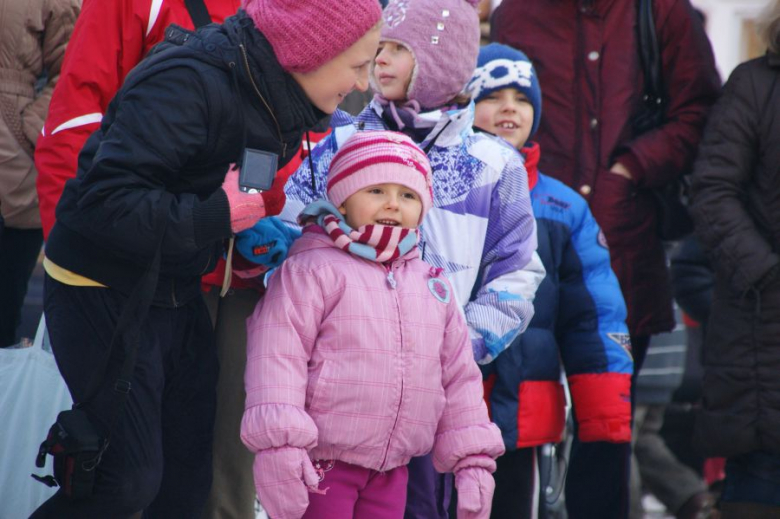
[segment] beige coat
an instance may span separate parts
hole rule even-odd
[[[81,4],[81,0],[0,0],[0,211],[7,227],[28,229],[41,227],[35,183],[36,173],[32,156],[36,140],[45,120],[52,92],[58,78],[67,42],[72,32]],[[46,70],[48,81],[37,95],[34,88],[36,81]]]

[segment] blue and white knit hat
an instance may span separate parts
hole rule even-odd
[[[510,87],[515,88],[526,96],[533,106],[534,112],[533,126],[529,138],[536,134],[541,116],[542,102],[541,90],[538,78],[532,63],[524,53],[506,45],[496,43],[492,43],[481,48],[478,58],[477,67],[470,81],[466,87],[466,92],[474,99],[475,103],[480,101],[490,93]]]

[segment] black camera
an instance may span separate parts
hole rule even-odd
[[[239,187],[241,191],[249,193],[255,193],[270,190],[274,181],[278,164],[278,156],[274,153],[248,148],[244,152],[243,158],[239,174]]]

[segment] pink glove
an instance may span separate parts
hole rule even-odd
[[[230,168],[221,187],[227,196],[230,209],[231,227],[234,234],[250,228],[259,220],[266,215],[266,208],[263,193],[251,194],[243,192],[239,189],[239,171],[233,163]]]
[[[253,279],[263,274],[269,270],[268,265],[261,265],[252,262],[244,258],[241,254],[236,251],[232,255],[232,270],[235,275],[243,279]]]
[[[458,494],[457,503],[457,519],[489,519],[490,515],[495,484],[492,474],[486,468],[472,466],[458,470],[455,476],[455,482]]]
[[[256,489],[261,504],[271,518],[276,519],[300,519],[308,508],[309,502],[307,486],[315,489],[319,482],[319,478],[305,449],[294,447],[283,447],[259,451],[255,457],[253,470]]]

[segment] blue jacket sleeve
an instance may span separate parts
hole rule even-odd
[[[560,285],[559,313],[556,331],[579,425],[579,436],[582,441],[596,441],[627,442],[631,439],[630,388],[633,363],[630,354],[630,342],[626,323],[626,307],[618,281],[611,268],[609,252],[603,234],[583,199],[578,199],[572,205],[577,208],[571,227],[570,241],[564,249],[559,273]]]

